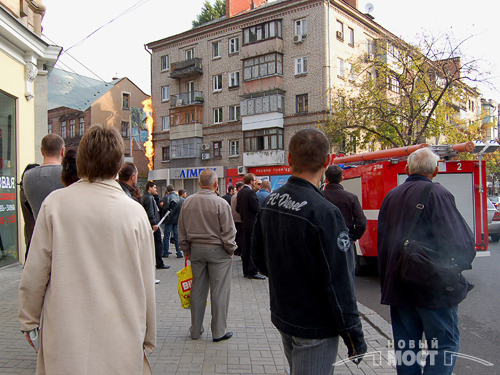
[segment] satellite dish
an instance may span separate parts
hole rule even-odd
[[[367,3],[365,6],[365,12],[369,14],[374,10],[374,5],[370,3]]]

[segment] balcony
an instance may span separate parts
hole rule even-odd
[[[275,90],[273,94],[264,94],[261,96],[251,96],[250,98],[242,99],[240,101],[240,116],[250,116],[260,114],[273,113],[271,112],[285,113],[284,105],[285,101],[285,96],[281,92],[277,94]]]
[[[180,78],[189,76],[194,75],[203,74],[202,62],[202,58],[194,58],[178,62],[172,63],[170,70],[171,71],[170,76],[172,78]]]
[[[190,105],[203,105],[204,101],[203,92],[199,91],[193,91],[174,95],[172,95],[170,99],[170,107],[180,107]]]
[[[271,38],[273,39],[268,39],[255,43],[243,45],[240,52],[241,59],[244,59],[255,56],[259,56],[274,52],[283,53],[283,39],[279,38]]]
[[[170,107],[170,140],[197,137],[202,137],[203,135],[202,123],[203,119],[203,106],[184,106],[180,107]]]
[[[243,152],[243,165],[250,167],[262,166],[283,165],[285,164],[285,150],[267,150],[248,152]]]

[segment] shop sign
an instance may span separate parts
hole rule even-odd
[[[255,174],[256,175],[277,174],[290,174],[292,169],[288,166],[276,166],[274,167],[260,167],[250,168],[250,172]]]
[[[202,168],[171,168],[170,170],[172,179],[194,179],[198,178],[203,170],[207,169],[211,169],[217,173],[218,178],[224,178],[224,167],[220,166],[214,167]]]

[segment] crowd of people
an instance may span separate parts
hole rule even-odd
[[[155,269],[169,269],[162,259],[170,256],[170,243],[174,244],[176,256],[190,261],[192,272],[190,338],[197,341],[204,332],[203,320],[209,297],[212,318],[210,324],[213,343],[228,340],[234,335],[227,327],[234,255],[241,256],[243,276],[249,280],[269,280],[271,320],[280,333],[291,374],[333,375],[340,337],[345,344],[352,361],[359,364],[367,350],[355,295],[354,280],[355,242],[361,238],[367,227],[367,220],[356,195],[343,190],[343,169],[331,163],[328,138],[318,129],[304,129],[294,134],[289,143],[288,163],[291,168],[291,176],[285,185],[273,191],[269,181],[248,173],[221,197],[216,171],[205,169],[199,176],[199,191],[188,197],[184,188],[175,193],[174,185],[167,185],[165,197],[160,199],[155,182],[147,182],[143,194],[138,187],[138,171],[134,163],[124,162],[123,142],[120,134],[109,126],[95,125],[83,136],[78,149],[64,149],[64,139],[51,133],[42,140],[43,165],[30,164],[23,173],[21,195],[28,252],[19,288],[19,319],[28,342],[33,346],[33,331],[39,334],[37,374],[69,373],[74,374],[151,374],[146,355],[156,347],[155,292]],[[413,289],[397,278],[393,271],[408,224],[404,218],[418,200],[421,190],[437,173],[437,156],[429,150],[419,150],[408,158],[407,181],[387,196],[380,211],[378,231],[379,268],[383,303],[391,306],[394,338],[405,344],[427,338],[436,338],[438,354],[459,349],[457,306],[471,288],[466,282],[456,294],[443,296],[430,291]],[[475,253],[472,233],[456,208],[453,196],[441,186],[430,194],[428,208],[418,227],[419,237],[436,241],[438,232],[458,223],[460,227],[451,247],[442,242],[443,253],[459,260],[461,269],[469,269]],[[454,367],[443,362],[427,363],[425,373],[451,374]],[[398,374],[422,374],[422,364],[397,363]],[[327,183],[325,190],[319,190],[323,182]]]

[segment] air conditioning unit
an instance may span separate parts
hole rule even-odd
[[[206,144],[202,144],[202,150],[204,151],[208,151],[210,148],[210,146],[207,142]]]
[[[244,175],[248,173],[248,168],[243,166],[238,166],[238,175]]]
[[[336,33],[336,37],[339,39],[343,40],[343,33],[341,31],[337,31]]]
[[[368,54],[368,59],[369,61],[373,61],[374,59],[374,54]]]
[[[300,33],[299,35],[295,35],[293,40],[295,44],[296,43],[301,43],[303,41],[303,37]]]
[[[201,155],[201,159],[204,160],[210,160],[210,154],[208,153],[202,153]]]

